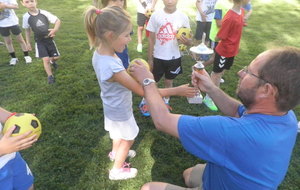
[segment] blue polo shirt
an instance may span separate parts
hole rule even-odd
[[[293,111],[289,111],[286,115],[280,116],[276,116],[260,114],[246,114],[246,110],[244,106],[240,106],[238,110],[240,118],[221,116],[207,116],[203,117],[181,116],[179,120],[178,127],[179,139],[186,150],[197,157],[207,161],[207,164],[202,178],[204,190],[250,190],[254,189],[265,190],[276,189],[283,180],[287,171],[297,134],[297,120]]]

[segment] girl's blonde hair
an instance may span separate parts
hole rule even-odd
[[[116,6],[110,7],[105,8],[100,10],[95,7],[96,6],[90,6],[85,12],[84,19],[85,27],[89,41],[90,47],[98,47],[101,41],[105,41],[105,37],[104,34],[109,31],[111,31],[116,35],[114,36],[118,36],[126,30],[131,23],[131,19],[129,14],[124,10],[121,8]]]
[[[102,8],[107,7],[107,6],[109,2],[109,1],[113,1],[114,2],[119,0],[94,0],[93,2],[94,6],[99,7],[97,8]],[[124,7],[122,8],[126,9],[127,7],[127,0],[124,0]]]

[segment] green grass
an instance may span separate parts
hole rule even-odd
[[[124,181],[108,181],[108,170],[111,166],[106,154],[110,151],[111,143],[108,134],[104,131],[102,106],[99,94],[99,87],[91,63],[92,52],[89,48],[82,22],[82,12],[89,5],[88,1],[82,0],[72,1],[68,0],[60,1],[50,0],[46,1],[39,1],[39,7],[55,14],[62,20],[62,26],[55,39],[62,56],[59,62],[59,68],[55,74],[57,81],[54,85],[48,85],[45,72],[39,59],[35,59],[31,65],[24,65],[20,48],[15,44],[20,63],[14,67],[7,66],[9,58],[5,48],[0,46],[0,89],[1,106],[11,111],[36,113],[43,126],[43,133],[40,140],[32,148],[22,151],[22,154],[30,166],[35,176],[35,185],[37,190],[106,190],[133,190],[138,189],[145,183],[151,181],[161,181],[183,185],[183,181],[181,176],[184,169],[202,161],[189,154],[183,149],[178,140],[155,130],[151,119],[140,116],[137,106],[141,98],[134,95],[134,113],[140,129],[140,133],[133,148],[137,150],[138,155],[135,159],[130,160],[133,166],[139,169],[139,174],[135,179]],[[299,16],[300,7],[299,1],[275,0],[261,1],[253,0],[254,12],[249,21],[249,26],[244,29],[240,51],[231,70],[225,74],[224,78],[226,82],[220,87],[233,97],[237,83],[236,72],[243,66],[248,64],[261,52],[271,47],[288,45],[296,46],[300,43]],[[285,190],[295,190],[300,188],[300,142],[298,137],[288,173],[280,189]],[[170,101],[175,113],[181,113],[201,116],[205,115],[222,114],[210,112],[204,105],[188,105],[186,98],[174,97]],[[195,62],[189,57],[183,57],[184,74],[174,80],[175,85],[189,83],[191,67]],[[178,7],[190,15],[193,32],[195,27],[194,14],[194,2],[180,0]],[[136,45],[136,32],[132,41],[129,45],[130,57],[135,58],[139,57],[146,58],[146,51],[140,55],[135,51]],[[134,25],[134,31],[136,31],[136,19],[134,2],[130,0],[127,10],[131,13]],[[26,11],[23,7],[16,12],[20,16]],[[300,110],[299,106],[294,110],[300,120]]]

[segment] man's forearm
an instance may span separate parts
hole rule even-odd
[[[212,89],[208,94],[221,111],[223,113],[228,116],[237,117],[237,111],[238,107],[241,103],[235,99],[226,94],[224,91],[219,88],[219,87],[216,86],[212,88]]]

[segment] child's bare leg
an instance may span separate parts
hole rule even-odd
[[[113,139],[112,146],[112,151],[115,155],[117,151],[121,142],[121,139]]]
[[[21,47],[23,51],[24,52],[28,51],[28,49],[23,37],[22,34],[20,34],[16,36],[16,38]]]
[[[49,76],[53,75],[52,72],[50,65],[50,58],[48,57],[44,57],[42,58],[45,71],[47,74],[47,76]]]
[[[12,41],[11,36],[5,36],[7,37],[3,37],[6,47],[9,53],[11,53],[15,51],[13,45]]]
[[[121,139],[119,145],[119,147],[116,152],[115,161],[113,167],[113,168],[117,168],[117,169],[122,167],[124,163],[124,162],[126,159],[129,151],[134,142],[134,140],[125,140]]]

